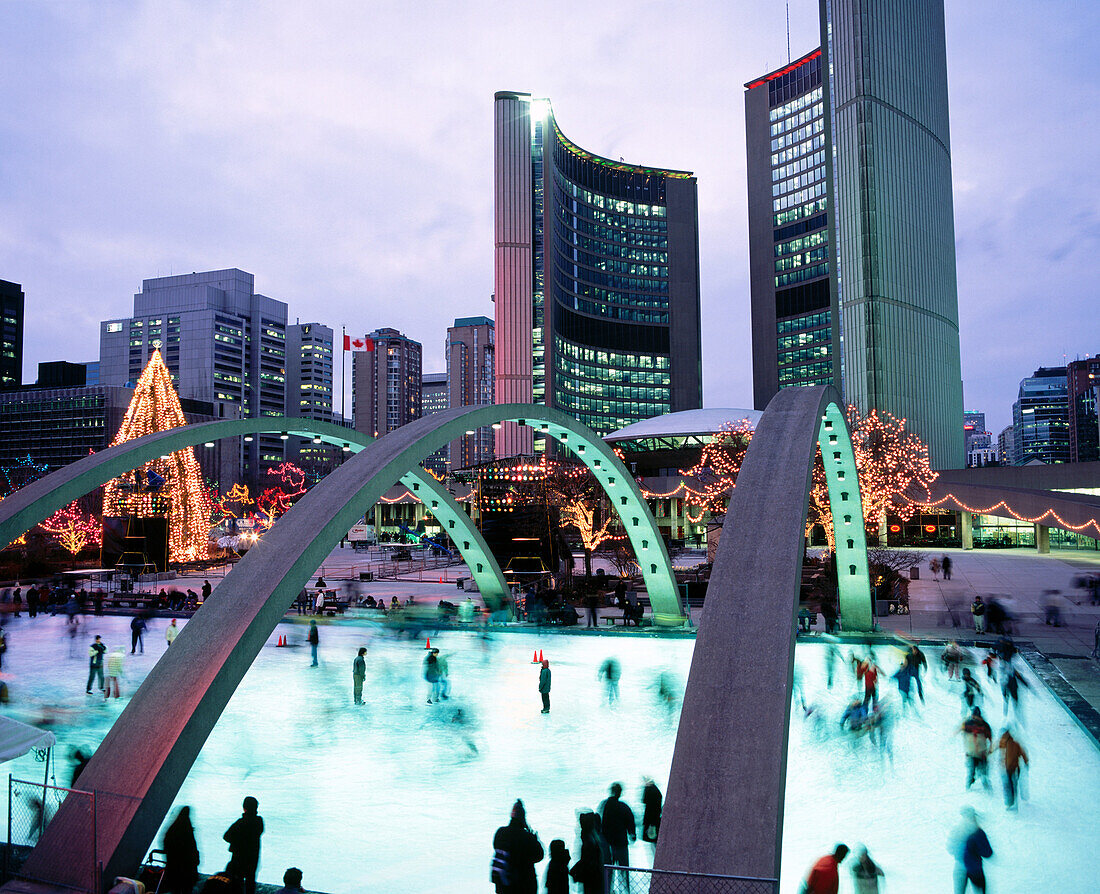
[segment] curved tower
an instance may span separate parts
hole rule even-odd
[[[701,371],[696,180],[690,172],[650,168],[599,157],[572,143],[559,129],[548,100],[502,91],[495,96],[495,197],[496,402],[544,404],[562,410],[603,435],[644,418],[701,406]],[[529,429],[507,424],[497,432],[496,456],[528,454],[541,449]]]

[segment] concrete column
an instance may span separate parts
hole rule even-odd
[[[382,524],[382,506],[380,502],[375,504],[374,509],[374,522],[375,536],[377,541],[381,541],[380,537]]]
[[[878,543],[880,547],[886,547],[888,544],[888,535],[887,516],[884,510],[879,514],[878,523]]]
[[[960,530],[962,547],[965,551],[973,549],[973,514],[969,512],[963,511],[960,514]]]
[[[1050,552],[1049,539],[1049,527],[1044,525],[1035,524],[1035,537],[1037,552],[1041,554],[1047,554]]]

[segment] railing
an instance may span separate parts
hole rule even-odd
[[[96,894],[99,890],[99,879],[96,849],[96,794],[37,782],[15,779],[9,776],[8,807],[8,833],[4,859],[4,877],[49,882],[81,893]],[[59,883],[56,878],[44,880],[22,872],[21,861],[14,859],[18,850],[24,858],[28,850],[37,843],[63,802],[76,802],[81,820],[81,826],[88,836],[87,847],[76,847],[73,852],[86,855],[81,865],[70,865],[65,873],[67,881]]]
[[[615,866],[605,866],[609,876],[608,894],[777,894],[778,880],[697,873],[686,871],[674,871]]]

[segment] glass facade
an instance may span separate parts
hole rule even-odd
[[[602,435],[655,415],[701,405],[697,224],[694,177],[686,172],[653,169],[602,158],[580,148],[561,133],[548,102],[520,94],[497,94],[497,401],[526,400],[560,408]],[[544,448],[537,440],[527,448],[512,438],[506,425],[497,445],[498,456]],[[516,212],[530,204],[529,226]],[[529,362],[530,390],[522,382]],[[528,271],[519,257],[530,258]]]
[[[1013,446],[1012,465],[1024,465],[1037,461],[1047,464],[1068,462],[1070,458],[1070,427],[1067,376],[1066,367],[1039,368],[1033,375],[1021,381],[1017,400],[1013,405]]]
[[[24,310],[25,297],[20,284],[0,280],[0,388],[18,388],[22,381]]]

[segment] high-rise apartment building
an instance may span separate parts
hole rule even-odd
[[[1067,369],[1069,441],[1070,462],[1090,462],[1100,460],[1100,422],[1097,417],[1100,404],[1100,355],[1069,362]]]
[[[383,328],[374,331],[360,341],[364,347],[353,351],[352,374],[352,403],[353,427],[360,432],[379,437],[421,416],[422,345],[391,328]]]
[[[494,403],[495,381],[495,328],[494,321],[484,316],[456,318],[453,326],[448,328],[446,347],[447,382],[449,407],[459,407],[490,405]],[[494,456],[494,430],[487,426],[450,443],[449,452],[450,467],[453,471],[491,460]]]
[[[1012,465],[1016,464],[1015,430],[1013,425],[1008,425],[999,434],[997,440],[997,458],[1001,465]]]
[[[702,405],[696,178],[689,172],[650,168],[596,156],[564,137],[548,101],[522,93],[500,92],[495,95],[494,196],[496,367],[495,402],[544,404],[563,410],[603,435],[640,419]],[[506,424],[496,434],[496,456],[529,454],[545,445],[534,442],[530,429]]]
[[[952,201],[943,0],[915,4],[888,0],[870,6],[857,0],[820,0],[822,46],[789,65],[746,84],[746,97],[755,403],[761,409],[781,386],[839,381],[846,400],[865,412],[875,408],[902,418],[928,443],[934,468],[960,468],[963,464],[962,393]]]
[[[302,417],[327,422],[334,422],[333,404],[334,382],[334,334],[332,328],[316,322],[304,323],[297,322],[286,327],[286,398],[285,415],[289,417]],[[340,446],[295,437],[291,437],[286,444],[287,458],[309,471],[325,472],[331,469],[339,458]]]
[[[0,389],[21,387],[22,375],[24,326],[24,311],[25,297],[21,286],[16,283],[0,280]]]
[[[1040,367],[1031,376],[1021,380],[1017,400],[1013,405],[1013,465],[1024,465],[1037,461],[1048,464],[1068,462],[1070,457],[1069,442],[1069,406],[1067,390],[1067,367],[1044,368]]]
[[[236,404],[244,418],[283,414],[286,406],[286,350],[287,304],[255,293],[253,275],[234,268],[143,280],[142,291],[134,296],[133,316],[101,322],[99,380],[103,386],[134,384],[155,348],[160,350],[181,399]],[[242,439],[242,471],[245,482],[259,485],[262,473],[284,460],[283,442],[277,434]]]
[[[421,416],[428,416],[446,409],[450,406],[448,389],[447,372],[441,373],[423,373],[421,379]],[[448,470],[448,460],[450,445],[445,445],[428,456],[422,463],[425,467],[441,476],[446,474]]]
[[[745,100],[748,185],[750,277],[754,405],[762,410],[781,387],[840,383],[834,267],[831,257],[829,217],[831,210],[827,107],[822,72],[822,52],[818,49],[783,67],[746,84]]]

